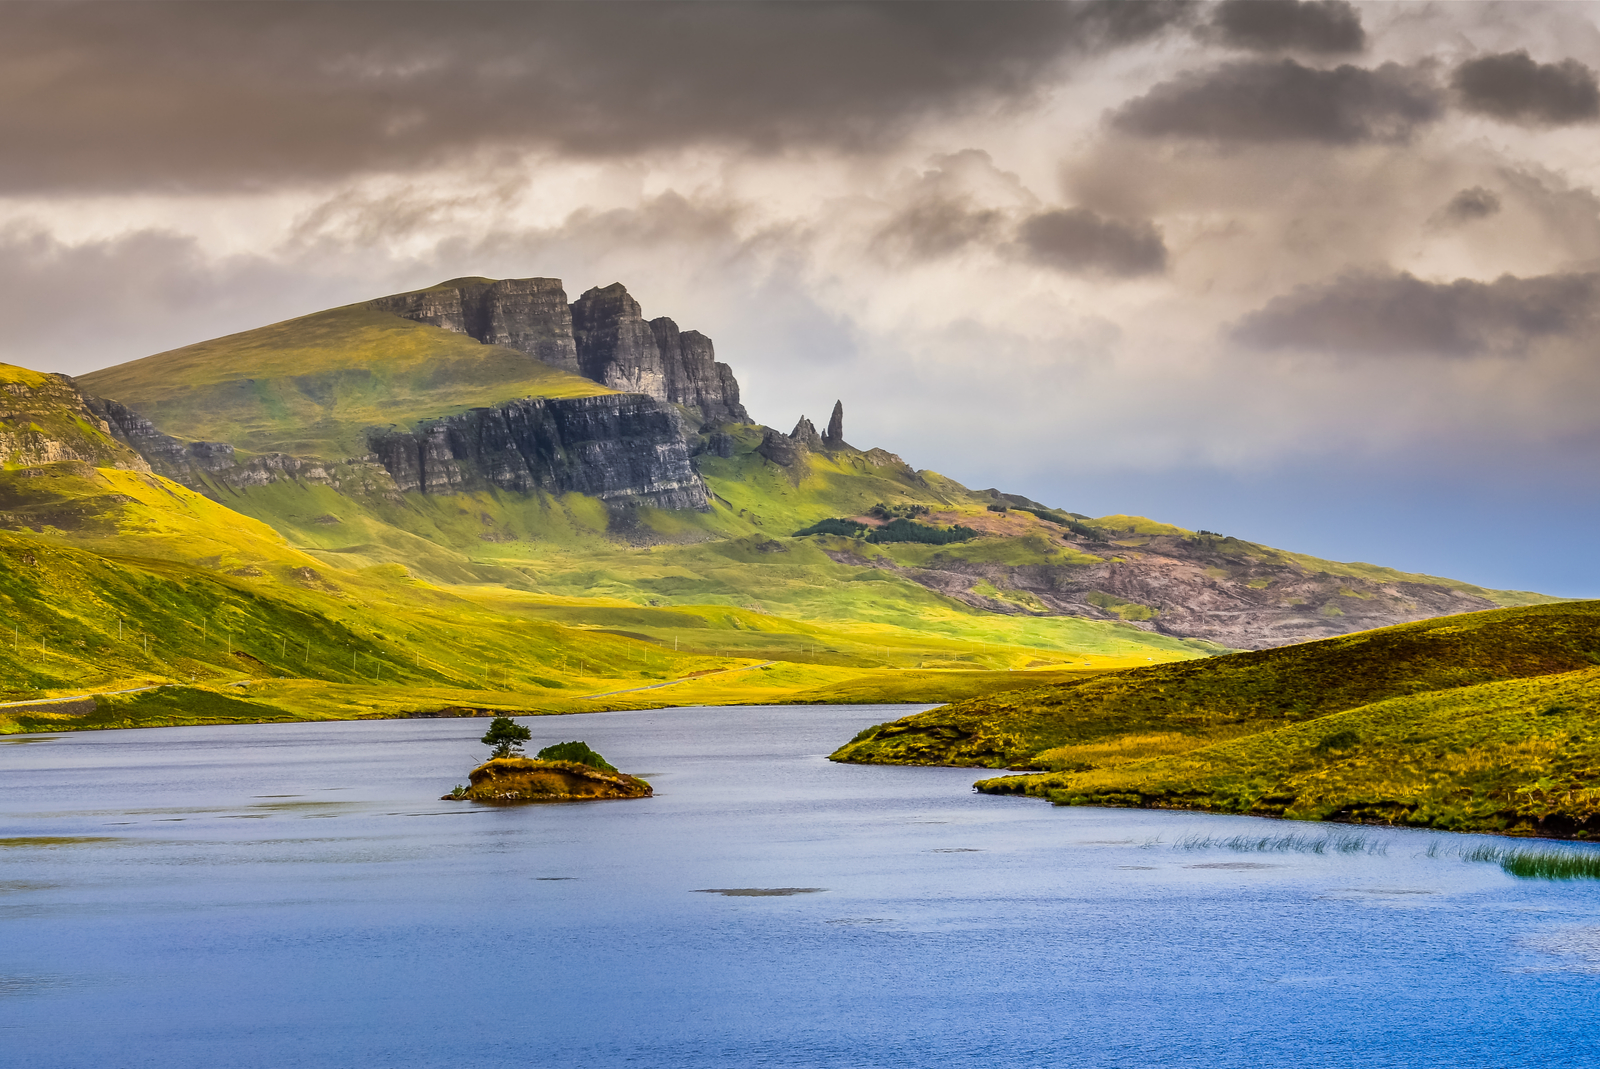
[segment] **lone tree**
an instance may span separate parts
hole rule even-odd
[[[481,742],[491,747],[491,758],[507,758],[521,751],[522,744],[531,739],[531,730],[507,717],[495,717]]]

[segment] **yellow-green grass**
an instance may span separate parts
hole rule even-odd
[[[589,497],[489,492],[440,496],[409,494],[400,499],[344,496],[328,487],[284,482],[224,494],[231,506],[271,524],[331,570],[403,563],[412,573],[438,583],[492,585],[537,592],[550,599],[547,614],[580,602],[662,608],[715,605],[742,610],[761,620],[732,630],[794,635],[774,642],[736,635],[721,648],[747,647],[751,655],[836,660],[841,656],[911,668],[933,659],[953,659],[972,667],[1019,668],[1029,660],[1021,650],[1045,650],[1063,658],[1082,656],[1098,666],[1108,657],[1125,664],[1217,653],[1215,646],[1075,617],[1017,616],[987,613],[934,593],[894,568],[864,568],[836,561],[828,552],[852,553],[865,544],[846,539],[794,539],[786,526],[769,535],[770,526],[718,499],[707,513],[640,510],[637,527],[618,532],[604,507]],[[875,477],[845,507],[806,480],[799,488],[760,457],[744,456],[745,489],[766,477],[816,511],[845,511],[893,496],[914,502],[918,488],[887,476]],[[976,552],[1030,562],[1046,540],[1035,531],[1013,539],[984,539]],[[816,641],[816,629],[846,640],[846,645]],[[734,492],[727,482],[712,480],[713,490]],[[913,649],[894,650],[913,634]],[[867,548],[904,553],[901,546]],[[670,638],[666,628],[650,634]]]
[[[188,439],[226,441],[249,453],[279,452],[334,460],[366,454],[366,427],[410,427],[417,422],[523,397],[579,397],[613,392],[590,380],[559,370],[513,350],[479,343],[470,337],[354,304],[178,349],[84,375],[79,380],[90,392],[123,402],[171,433]]]
[[[1105,765],[1082,772],[1007,777],[979,782],[982,791],[1027,793],[1062,804],[1192,808],[1297,819],[1389,823],[1455,830],[1585,837],[1600,834],[1600,667],[1551,675],[1499,681],[1391,699],[1176,754]]]
[[[1282,648],[1131,669],[1030,691],[967,701],[867,730],[833,756],[846,761],[1028,767],[1086,771],[1096,766],[1092,756],[1076,748],[1106,746],[1138,737],[1160,737],[1167,753],[1187,739],[1196,747],[1306,721],[1391,698],[1462,688],[1500,680],[1549,676],[1589,667],[1600,660],[1600,602],[1569,603],[1494,610],[1403,625]]]
[[[114,555],[131,552],[141,556],[196,562],[225,570],[268,565],[303,567],[318,565],[316,560],[288,546],[283,537],[266,524],[229,509],[177,483],[149,473],[101,467],[70,461],[35,466],[24,470],[0,472],[0,522],[10,528],[30,531],[39,536]]]

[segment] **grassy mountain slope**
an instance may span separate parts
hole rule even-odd
[[[982,790],[1043,796],[1059,803],[1187,807],[1315,819],[1382,820],[1461,829],[1570,833],[1599,831],[1600,792],[1590,785],[1600,769],[1600,670],[1600,602],[1581,602],[1486,611],[1277,649],[1108,673],[996,697],[981,697],[869,729],[835,753],[836,760],[881,763],[923,763],[1052,769],[1048,775],[1004,777],[979,783]]]
[[[351,305],[181,348],[79,377],[85,390],[127,404],[173,436],[195,440],[226,441],[249,453],[277,452],[335,460],[367,453],[366,426],[401,426],[522,397],[580,397],[614,392],[596,382],[552,368],[521,353],[359,305]]]

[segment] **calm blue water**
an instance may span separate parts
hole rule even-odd
[[[970,793],[973,771],[836,766],[821,756],[863,726],[905,712],[904,707],[689,709],[530,719],[536,746],[579,737],[657,787],[654,800],[505,809],[435,800],[481,758],[484,721],[375,722],[98,732],[0,744],[0,1065],[45,1067],[711,1067],[1600,1066],[1600,885],[1515,882],[1496,867],[1423,854],[1440,835],[1372,829],[1387,856],[1249,854],[1177,848],[1183,837],[1323,829],[1206,815],[1071,809]],[[788,897],[728,897],[697,888],[826,888]]]

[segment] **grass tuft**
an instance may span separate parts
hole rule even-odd
[[[1496,863],[1508,874],[1518,878],[1553,880],[1600,879],[1600,850],[1572,847],[1542,847],[1502,846],[1498,844],[1482,844],[1459,852],[1459,856],[1466,861]],[[1437,850],[1430,847],[1429,856],[1437,856]]]
[[[1238,835],[1226,838],[1210,836],[1187,836],[1174,844],[1176,849],[1191,850],[1223,849],[1245,853],[1361,854],[1386,857],[1388,849],[1387,842],[1355,834],[1328,834],[1310,835],[1290,833],[1276,836],[1248,836]]]

